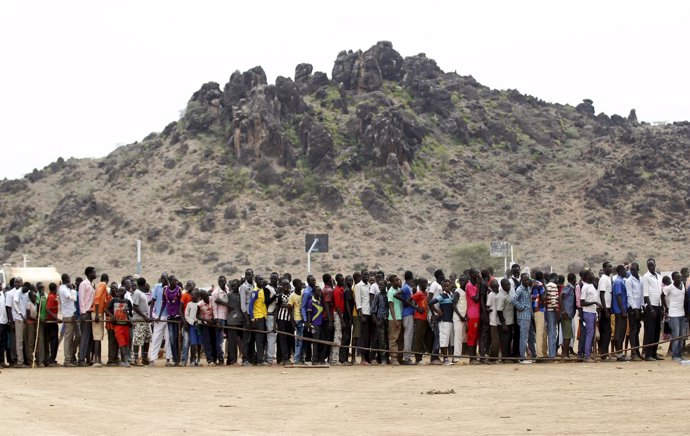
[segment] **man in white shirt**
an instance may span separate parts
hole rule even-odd
[[[610,312],[611,306],[612,284],[611,276],[613,269],[612,264],[607,261],[603,263],[603,273],[599,279],[598,286],[600,301],[603,307],[599,321],[599,331],[600,337],[599,350],[599,354],[608,353],[611,340],[611,319]],[[602,356],[602,360],[606,360],[609,356]]]
[[[645,360],[649,361],[658,360],[663,360],[663,358],[657,354],[658,346],[649,344],[658,342],[660,338],[661,328],[661,324],[663,316],[661,292],[661,276],[656,271],[656,264],[654,259],[648,259],[647,264],[648,272],[644,274],[641,280],[645,305],[644,326],[644,335],[643,340]]]
[[[361,281],[355,285],[354,294],[355,305],[360,322],[360,328],[359,347],[368,348],[370,343],[370,331],[371,303],[369,279],[369,270],[361,270]],[[371,364],[370,352],[367,350],[360,350],[361,360],[361,365],[367,365]]]
[[[445,275],[442,269],[437,269],[434,273],[435,280],[430,284],[428,289],[429,301],[440,296],[442,292],[442,287],[441,283],[445,280]],[[428,310],[428,314],[430,327],[434,334],[434,340],[432,350],[432,354],[437,355],[440,353],[439,344],[439,325],[440,319],[434,315],[432,310]],[[441,364],[440,358],[437,356],[432,356],[430,360],[430,364]]]
[[[8,320],[8,330],[10,353],[11,359],[9,363],[12,364],[16,364],[18,360],[16,354],[16,334],[14,330],[14,320],[12,314],[12,307],[15,295],[19,292],[23,282],[21,277],[16,277],[10,280],[10,285],[11,289],[8,290],[5,295],[5,306],[1,309],[5,310]]]
[[[585,336],[584,341],[585,345],[584,354],[584,362],[592,363],[591,355],[592,347],[595,335],[595,327],[597,312],[597,308],[604,308],[600,301],[600,296],[592,284],[593,280],[593,275],[591,271],[587,270],[583,276],[583,284],[581,292],[581,305],[583,313],[583,324],[585,328]]]
[[[6,301],[5,293],[4,288],[4,284],[0,283],[0,365],[4,368],[9,367],[9,364],[5,362],[6,346],[7,340],[7,336],[10,329],[9,327],[5,301]]]
[[[639,274],[639,265],[633,262],[630,266],[630,275],[625,282],[627,296],[628,308],[629,335],[630,347],[632,348],[631,355],[631,360],[642,360],[639,347],[639,338],[642,314],[642,309],[644,302],[643,288]]]
[[[73,367],[77,366],[75,361],[71,361],[75,351],[75,335],[76,327],[75,318],[76,308],[75,303],[77,299],[76,291],[70,282],[70,278],[68,274],[64,273],[61,277],[62,283],[58,290],[58,297],[63,316],[62,319],[64,323],[64,342],[63,346],[64,352],[64,367]]]
[[[15,345],[16,346],[17,362],[14,366],[16,368],[27,368],[27,363],[24,357],[24,331],[27,314],[27,306],[29,298],[28,290],[29,291],[28,286],[24,286],[15,292],[12,304],[12,316],[14,321]],[[30,356],[33,353],[29,353]]]
[[[669,325],[670,323],[672,338],[676,338],[683,334],[685,311],[685,289],[682,282],[682,278],[679,272],[672,272],[672,284],[663,287],[662,292],[666,296],[668,307]],[[674,339],[671,343],[672,359],[679,363],[682,359],[682,340],[678,339]]]

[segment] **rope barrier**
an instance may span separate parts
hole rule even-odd
[[[518,361],[521,360],[529,360],[541,362],[580,362],[579,358],[566,359],[560,358],[539,357],[533,358],[511,357],[494,357],[475,355],[460,354],[444,355],[440,353],[431,353],[415,351],[404,352],[400,351],[391,352],[390,350],[370,347],[362,347],[357,345],[351,344],[347,346],[341,345],[331,341],[327,341],[298,335],[291,333],[278,330],[274,331],[262,330],[233,326],[224,326],[200,322],[205,326],[218,329],[267,334],[274,333],[287,336],[307,342],[356,350],[378,353],[419,355],[433,357],[465,358],[479,360],[495,361],[504,360]],[[690,334],[686,334],[668,340],[664,340],[649,344],[626,348],[622,350],[598,354],[592,354],[592,357],[597,358],[617,354],[648,347],[652,347],[671,342],[675,340],[681,340],[689,338]],[[150,321],[142,320],[116,321],[114,320],[102,320],[98,322],[110,323],[120,325],[128,325],[136,323],[156,323],[160,322],[171,323],[180,323],[181,319],[154,319]],[[49,320],[45,323],[93,323],[95,320],[88,319],[86,320],[80,320],[62,321]]]

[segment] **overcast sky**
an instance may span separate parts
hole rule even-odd
[[[626,116],[633,107],[642,121],[690,120],[690,63],[687,56],[690,34],[688,2],[675,1],[471,1],[281,1],[55,1],[3,0],[0,4],[0,39],[2,43],[0,77],[0,141],[2,148],[0,178],[17,178],[60,157],[102,157],[121,144],[131,143],[177,119],[192,93],[208,80],[224,85],[232,72],[262,65],[271,83],[279,75],[293,77],[296,64],[306,61],[330,75],[337,53],[343,49],[366,49],[380,40],[390,40],[403,57],[424,52],[444,70],[472,76],[485,85],[500,89],[513,88],[552,102],[578,104],[584,97],[593,99],[597,111]]]

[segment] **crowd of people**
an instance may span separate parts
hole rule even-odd
[[[58,366],[58,348],[62,342],[64,367],[103,366],[101,344],[107,336],[106,366],[152,366],[164,358],[167,366],[274,365],[411,365],[416,364],[451,365],[466,357],[470,364],[516,363],[563,360],[662,360],[657,343],[667,334],[672,340],[669,350],[672,360],[682,361],[684,339],[687,334],[690,305],[687,267],[662,278],[653,259],[647,260],[647,272],[641,276],[638,263],[615,266],[606,261],[597,275],[588,268],[577,274],[523,273],[516,263],[502,276],[495,276],[493,269],[468,269],[459,276],[435,270],[433,282],[407,271],[401,276],[363,270],[349,275],[324,273],[318,286],[314,275],[308,275],[305,282],[288,274],[271,273],[267,280],[247,268],[243,276],[229,280],[222,275],[209,290],[199,289],[192,279],[183,284],[173,275],[163,274],[155,285],[136,275],[111,283],[107,274],[98,275],[94,267],[88,267],[73,284],[68,274],[62,274],[61,283],[33,284],[14,276],[0,293],[0,358],[3,367]]]

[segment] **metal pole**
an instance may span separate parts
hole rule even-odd
[[[23,267],[26,268],[27,266],[27,264],[28,260],[27,262],[28,255],[24,254],[23,255]]]
[[[141,275],[141,240],[137,240],[137,274],[140,275]]]
[[[507,256],[505,256],[504,259],[504,271],[503,271],[505,275],[507,272]]]
[[[513,247],[511,243],[510,245],[510,251],[511,263],[511,267],[514,263],[513,254]]]
[[[307,271],[308,275],[311,274],[311,266],[310,255],[318,241],[318,238],[315,238],[310,248],[307,253]]]

